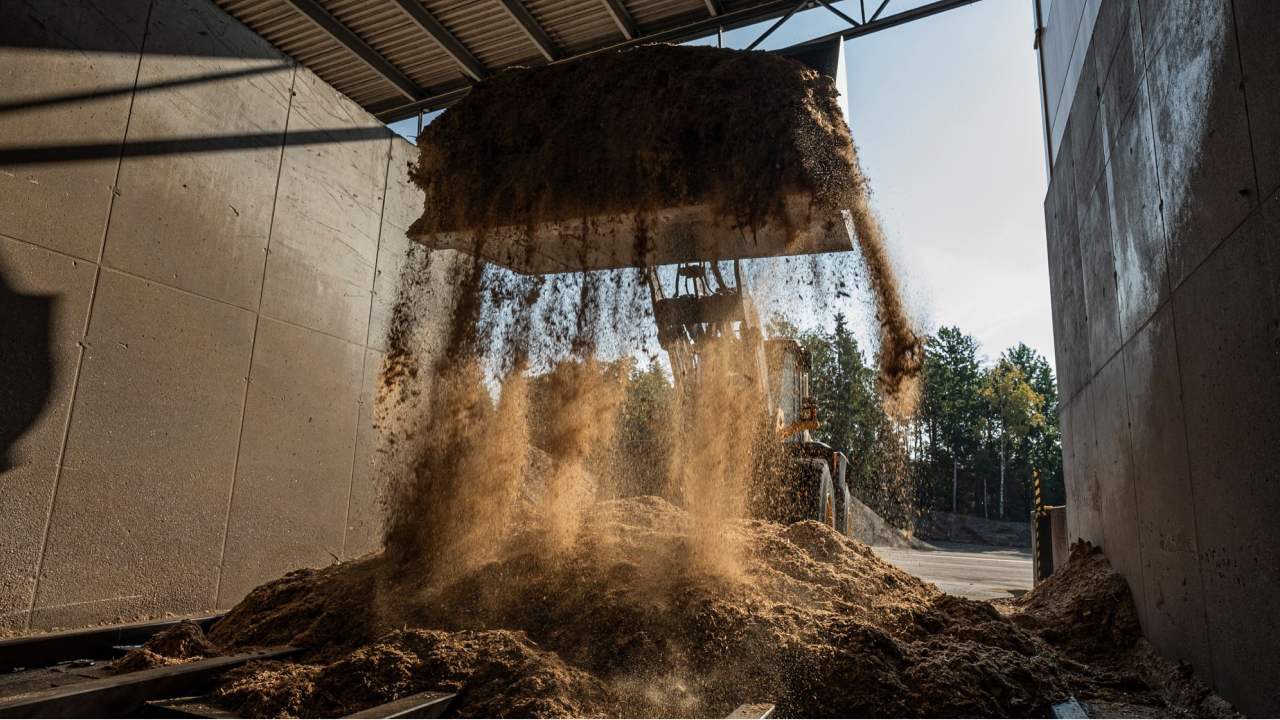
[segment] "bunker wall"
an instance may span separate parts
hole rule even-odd
[[[1162,654],[1185,661],[1248,716],[1280,714],[1280,655],[1280,550],[1274,538],[1280,507],[1280,165],[1280,6],[1268,0],[1104,0],[1100,3],[1054,0],[1044,37],[1068,37],[1087,29],[1074,85],[1049,133],[1053,176],[1045,203],[1070,534],[1100,544],[1131,585],[1146,634]]]
[[[421,211],[422,195],[406,179],[414,148],[356,105],[207,0],[20,0],[6,4],[0,31],[0,392],[0,631],[65,627],[146,615],[192,613],[231,606],[255,585],[298,567],[321,566],[369,552],[380,544],[372,463],[376,445],[371,402],[408,227]]]

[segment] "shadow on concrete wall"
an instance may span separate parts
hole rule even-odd
[[[74,105],[93,100],[97,100],[135,93],[142,93],[171,88],[197,85],[267,74],[275,71],[291,69],[294,64],[286,61],[265,66],[241,69],[219,73],[211,73],[204,75],[146,83],[121,85],[105,88],[98,88],[88,91],[58,94],[0,103],[0,114],[14,111],[66,105]]]
[[[17,440],[35,423],[51,393],[53,368],[50,345],[53,298],[49,296],[25,295],[10,290],[0,266],[0,349],[0,420],[0,473],[14,465],[10,453]]]
[[[249,134],[222,136],[194,136],[120,143],[97,143],[54,145],[31,148],[27,147],[0,146],[0,165],[44,164],[97,159],[162,155],[182,155],[273,147],[278,147],[287,140],[289,145],[314,145],[373,140],[386,141],[391,135],[391,131],[384,127],[322,129],[305,131]]]

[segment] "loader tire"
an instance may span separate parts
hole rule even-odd
[[[842,495],[841,502],[841,524],[837,529],[841,534],[850,539],[854,539],[853,519],[852,508],[852,496],[847,486],[843,486],[836,491]]]
[[[805,520],[814,520],[834,527],[837,519],[835,489],[827,462],[820,459],[798,458],[788,463],[787,476],[781,486],[786,496],[781,503],[777,503],[778,515],[774,519],[786,525]]]

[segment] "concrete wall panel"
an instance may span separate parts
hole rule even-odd
[[[1181,283],[1258,204],[1245,105],[1229,0],[1172,0],[1156,30],[1152,45],[1159,48],[1147,76],[1153,113],[1164,217],[1169,239],[1170,278],[1174,287]]]
[[[186,612],[208,609],[212,602],[253,332],[253,316],[243,310],[105,269],[98,284],[68,438],[32,620],[32,627],[76,626],[116,614]]]
[[[1115,262],[1113,256],[1110,210],[1107,183],[1104,179],[1097,183],[1078,199],[1080,218],[1079,234],[1089,345],[1089,374],[1097,373],[1120,348],[1119,312],[1116,294]]]
[[[1156,649],[1165,656],[1188,662],[1204,677],[1212,679],[1195,527],[1194,498],[1191,486],[1172,309],[1167,303],[1133,338],[1124,350],[1140,525],[1139,530],[1143,562],[1142,580],[1144,588],[1147,633]]]
[[[1160,189],[1156,172],[1150,113],[1144,87],[1130,113],[1120,127],[1116,148],[1107,172],[1112,191],[1113,237],[1116,265],[1116,279],[1122,341],[1127,341],[1169,297],[1169,289],[1164,228],[1160,214]]]
[[[4,22],[0,22],[0,95],[6,107],[0,114],[0,146],[17,149],[47,148],[49,162],[0,165],[0,233],[95,262],[99,256],[119,159],[115,148],[123,142],[150,0],[19,0],[12,13],[6,8]],[[76,145],[105,146],[109,157],[76,160],[67,147]]]
[[[349,554],[377,547],[376,475],[365,460],[378,442],[370,417],[380,349],[367,347],[376,257],[388,258],[377,289],[394,300],[407,227],[421,210],[422,195],[407,185],[407,164],[416,151],[389,130],[206,0],[20,0],[5,9],[0,35],[0,151],[30,144],[44,149],[29,167],[0,167],[0,338],[31,336],[20,347],[0,341],[8,376],[0,380],[0,439],[11,467],[0,467],[0,504],[8,521],[0,532],[0,628],[37,629],[164,614],[204,612],[236,603],[252,585],[303,565],[325,565],[344,554],[347,518],[354,520]],[[391,206],[384,223],[385,185],[393,162]],[[355,473],[358,428],[362,458]],[[443,271],[428,282],[447,285]]]
[[[1061,398],[1070,399],[1085,385],[1090,374],[1089,363],[1090,354],[1077,217],[1077,204],[1072,163],[1065,162],[1060,164],[1051,184],[1049,199],[1046,204],[1050,276],[1054,307],[1055,344]],[[1070,157],[1071,141],[1068,137],[1063,158]]]
[[[401,272],[411,242],[402,230],[384,220],[376,267],[367,343],[371,347],[386,351],[388,345],[388,335]]]
[[[1097,438],[1095,469],[1099,485],[1099,513],[1107,536],[1104,548],[1112,565],[1130,580],[1129,584],[1143,627],[1147,625],[1144,600],[1142,547],[1139,536],[1139,520],[1143,513],[1138,506],[1134,477],[1126,378],[1123,355],[1117,354],[1098,374],[1092,383],[1093,421]]]
[[[0,236],[0,311],[6,336],[0,346],[0,408],[0,504],[0,547],[4,548],[0,577],[0,630],[24,627],[35,583],[74,383],[95,274],[94,265]]]
[[[255,34],[231,31],[238,23],[206,0],[174,0],[158,3],[151,15],[149,41],[139,74],[139,83],[157,88],[137,96],[131,115],[128,144],[180,137],[181,152],[126,157],[120,168],[119,188],[103,259],[107,265],[248,309],[257,311],[293,75],[293,63]],[[208,147],[234,147],[230,152],[210,153]],[[193,78],[223,78],[190,84]]]
[[[417,164],[418,158],[417,147],[396,136],[392,142],[390,161],[388,173],[386,202],[383,215],[384,221],[390,223],[405,232],[423,213],[425,201],[425,193],[407,178],[411,167]]]
[[[1083,67],[1079,85],[1086,90],[1076,95],[1067,129],[1071,136],[1071,141],[1067,149],[1074,149],[1073,165],[1076,197],[1083,198],[1094,188],[1106,162],[1107,145],[1101,124],[1099,97],[1100,80],[1096,68],[1097,63],[1090,57]],[[1067,161],[1064,155],[1060,153],[1059,162]],[[1090,87],[1096,92],[1089,92]]]
[[[1145,57],[1136,0],[1112,0],[1103,4],[1100,14],[1094,44],[1100,48],[1097,54],[1101,119],[1108,153],[1117,141],[1123,120],[1130,114],[1138,89]]]
[[[233,604],[253,587],[299,567],[323,566],[341,558],[351,483],[365,356],[363,347],[304,328],[264,318],[259,323],[226,542],[226,551],[218,602],[221,607]]]
[[[1280,4],[1270,0],[1234,0],[1235,26],[1238,33],[1239,50],[1249,119],[1253,154],[1258,178],[1260,198],[1267,198],[1280,187],[1280,54],[1275,51],[1277,41],[1276,28],[1280,27]]]
[[[1280,711],[1277,604],[1280,557],[1273,535],[1280,504],[1280,237],[1280,206],[1276,149],[1280,144],[1280,43],[1274,42],[1280,5],[1262,0],[1136,0],[1111,0],[1103,5],[1090,44],[1101,81],[1102,132],[1114,146],[1104,155],[1105,198],[1079,198],[1077,219],[1059,208],[1063,186],[1093,187],[1080,179],[1097,164],[1097,153],[1069,153],[1078,123],[1091,123],[1093,102],[1086,72],[1077,87],[1069,88],[1071,116],[1053,118],[1052,138],[1065,126],[1045,206],[1061,392],[1069,525],[1075,534],[1100,543],[1142,603],[1144,630],[1157,650],[1187,663],[1246,715],[1272,716]],[[1075,348],[1083,336],[1093,343],[1109,341],[1113,322],[1100,295],[1108,252],[1114,256],[1122,355],[1092,376],[1080,374]],[[1076,288],[1063,280],[1081,268],[1088,312],[1081,329],[1070,319]],[[1122,396],[1127,400],[1132,472],[1125,474]],[[1058,39],[1080,27],[1074,19],[1055,29],[1056,7],[1045,36]],[[1095,372],[1110,347],[1088,347]],[[1110,238],[1100,231],[1099,203],[1110,222]],[[1123,496],[1128,484],[1137,498],[1132,513]],[[1080,264],[1065,251],[1075,244]]]
[[[1062,215],[1060,197],[1064,192],[1051,180],[1043,206],[1046,219],[1046,248],[1050,270],[1049,276],[1051,308],[1051,319],[1055,338],[1065,337],[1065,280],[1060,269],[1066,264],[1062,261],[1063,247],[1066,237],[1071,237],[1074,241],[1074,234],[1069,235],[1062,228]],[[1062,343],[1055,343],[1055,364],[1059,377],[1059,394],[1062,400],[1059,407],[1061,413],[1066,402],[1070,397],[1068,385],[1069,379],[1065,376],[1065,368],[1068,362],[1066,348],[1062,347]],[[1070,205],[1074,207],[1074,199]]]
[[[1280,199],[1273,199],[1214,253],[1175,298],[1181,376],[1186,408],[1190,465],[1195,497],[1206,499],[1195,506],[1212,657],[1216,679],[1229,698],[1251,696],[1262,707],[1280,707],[1280,690],[1273,681],[1280,669],[1274,650],[1280,643],[1280,599],[1274,589],[1280,585],[1280,554],[1275,541],[1276,518],[1280,515],[1280,405],[1280,324],[1269,265],[1266,245],[1280,239]]]
[[[1074,406],[1076,399],[1059,404],[1060,426],[1064,429],[1062,450],[1063,460],[1067,534],[1069,543],[1074,543],[1080,536],[1076,514],[1081,506],[1079,500],[1078,482],[1079,472],[1076,462],[1073,443],[1065,440],[1074,417]]]
[[[375,393],[384,353],[368,348],[365,357],[352,477],[346,520],[345,536],[342,555],[343,559],[359,557],[379,549],[382,545],[383,521],[380,504],[380,473],[377,465],[379,433],[374,425]]]
[[[1106,549],[1107,541],[1102,513],[1103,496],[1101,479],[1099,473],[1093,393],[1093,385],[1087,385],[1077,396],[1073,404],[1070,424],[1074,472],[1074,488],[1067,500],[1072,507],[1076,531],[1076,539],[1085,539]]]
[[[324,332],[359,344],[366,340],[390,143],[390,132],[307,70],[298,69],[280,180],[275,222],[268,260],[262,312],[268,316]],[[307,142],[308,132],[330,141],[321,143]],[[349,134],[324,132],[337,129]]]

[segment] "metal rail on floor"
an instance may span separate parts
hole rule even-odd
[[[403,698],[353,714],[344,717],[349,718],[438,718],[445,717],[452,707],[457,697],[456,693],[424,692]]]
[[[742,704],[727,716],[728,720],[739,720],[772,718],[775,711],[775,705],[767,703],[749,703],[747,704]]]
[[[0,674],[22,668],[37,668],[79,659],[114,659],[122,654],[120,647],[139,645],[154,636],[189,619],[199,624],[205,631],[223,614],[212,614],[185,619],[179,618],[149,622],[29,636],[0,641]]]
[[[107,718],[127,716],[142,709],[148,701],[204,693],[225,671],[251,661],[286,658],[301,652],[300,648],[285,646],[139,671],[42,691],[0,702],[0,718]]]

